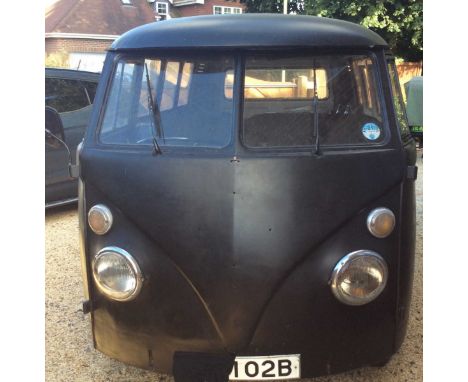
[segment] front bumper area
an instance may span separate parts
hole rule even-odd
[[[231,319],[230,327],[236,327],[235,318],[241,315],[249,315],[250,311],[241,311],[226,298],[223,303],[226,307],[226,317],[213,316],[210,305],[180,266],[172,261],[170,257],[116,208],[111,206],[115,214],[114,227],[108,235],[88,240],[88,253],[97,253],[100,248],[112,244],[126,249],[136,257],[145,276],[145,283],[139,296],[133,301],[123,303],[109,300],[99,293],[91,281],[89,286],[92,304],[92,322],[95,347],[107,355],[128,364],[169,374],[174,372],[173,360],[176,352],[188,352],[243,356],[256,356],[294,354],[301,354],[301,376],[305,378],[341,372],[360,367],[384,363],[399,349],[396,340],[406,329],[406,322],[399,321],[398,307],[409,303],[398,298],[407,295],[397,288],[398,278],[410,271],[400,269],[400,228],[397,224],[393,233],[385,240],[374,238],[361,226],[370,210],[383,204],[399,214],[399,187],[396,188],[358,213],[307,254],[287,272],[260,310],[253,328],[238,326],[235,333],[228,332],[219,322]],[[371,249],[381,254],[389,265],[389,278],[385,290],[375,301],[363,306],[345,306],[332,295],[328,283],[330,274],[337,261],[347,253],[362,248]],[[246,341],[230,341],[240,332],[244,333]],[[361,248],[349,243],[363,243]],[[87,201],[91,205],[101,199]],[[201,265],[200,271],[210,272]]]

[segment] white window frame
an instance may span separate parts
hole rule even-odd
[[[168,18],[167,16],[169,15],[169,4],[164,2],[156,2],[155,5],[155,9],[157,14],[162,16],[166,16]],[[158,7],[160,5],[164,5],[165,7],[165,13],[161,13],[159,12]]]
[[[213,14],[242,14],[242,8],[240,7],[234,7],[226,6],[214,5],[213,8]],[[216,13],[215,10],[216,8],[220,8],[221,9],[221,13]],[[225,12],[226,9],[230,9],[230,11],[229,12]],[[238,10],[240,12],[234,12],[234,10]]]

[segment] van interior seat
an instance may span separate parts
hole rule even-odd
[[[306,111],[304,112],[272,112],[253,115],[244,121],[243,138],[247,146],[254,147],[260,147],[303,146],[312,145],[315,141],[313,135],[314,114]]]
[[[306,111],[299,112],[270,112],[252,115],[244,120],[243,139],[246,145],[252,147],[287,147],[310,146],[315,144],[314,127],[314,113]],[[319,113],[318,118],[318,125],[321,145],[350,144],[359,144],[368,142],[362,134],[362,127],[365,123],[372,122],[376,123],[381,127],[381,122],[364,114],[358,113],[345,116],[326,113]],[[376,143],[380,142],[383,138],[383,133],[375,142]]]

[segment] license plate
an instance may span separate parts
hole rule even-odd
[[[229,380],[240,380],[244,381],[255,380],[279,380],[300,378],[300,354],[296,354],[294,355],[257,356],[255,357],[236,357],[232,371],[229,377]]]

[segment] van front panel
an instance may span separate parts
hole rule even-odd
[[[83,189],[82,217],[96,204],[105,204],[113,214],[112,228],[104,235],[97,235],[86,226],[85,261],[90,276],[94,256],[105,247],[120,247],[132,255],[143,272],[141,292],[132,301],[115,301],[105,296],[88,276],[95,344],[100,351],[127,363],[168,373],[172,371],[174,353],[180,351],[244,355],[300,354],[303,378],[383,362],[393,354],[406,324],[405,317],[411,280],[407,277],[414,251],[412,192],[406,172],[413,146],[406,152],[401,145],[391,97],[384,96],[390,80],[381,70],[383,54],[362,51],[311,53],[298,60],[294,53],[272,56],[269,52],[176,53],[114,54],[105,66],[106,86],[100,86],[101,112],[95,111],[80,160]],[[383,293],[364,306],[348,306],[337,300],[328,284],[334,267],[346,254],[360,250],[376,251],[388,265],[388,279]],[[381,206],[393,211],[396,223],[391,235],[378,239],[367,230],[368,213]]]

